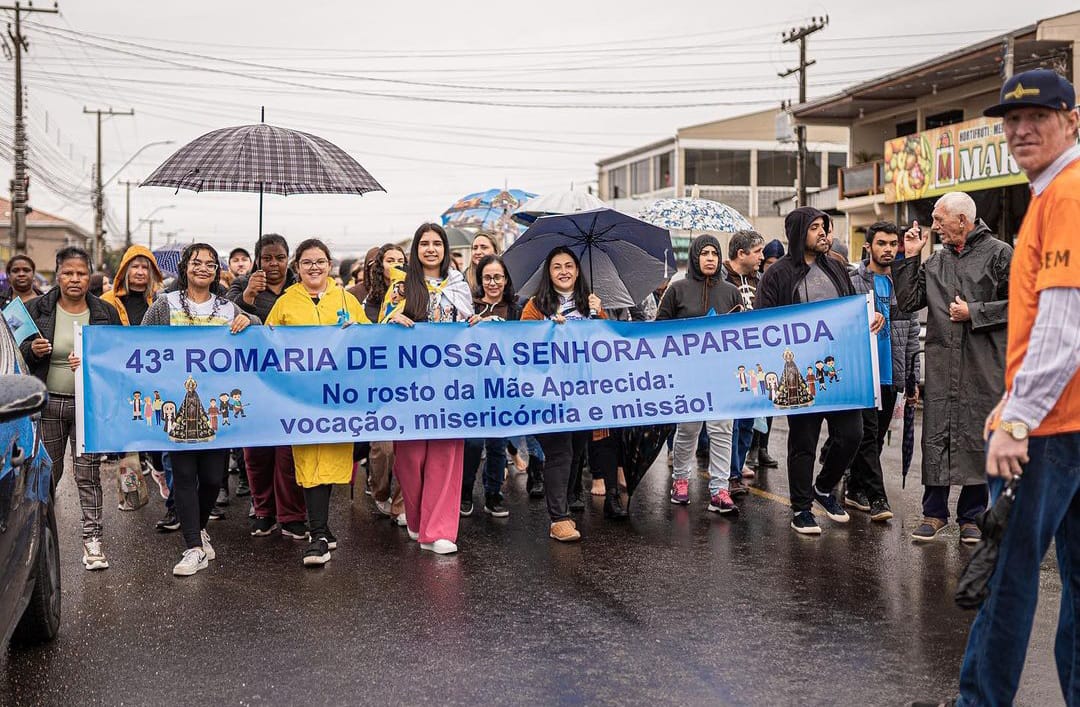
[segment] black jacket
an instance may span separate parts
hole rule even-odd
[[[236,304],[243,312],[256,315],[262,321],[266,321],[270,311],[280,296],[268,288],[256,295],[254,305],[249,305],[244,301],[243,294],[250,278],[250,274],[235,279],[226,292],[225,297]],[[285,280],[281,290],[282,293],[298,281],[291,268],[286,270]]]
[[[713,245],[719,255],[721,251],[719,243],[716,238],[710,235],[703,235],[696,238],[691,244],[689,251],[687,278],[672,283],[666,290],[658,308],[656,321],[704,316],[712,309],[718,315],[724,315],[739,307],[742,303],[739,291],[735,286],[724,280],[721,262],[717,274],[707,277],[700,271],[700,255],[705,246]]]
[[[778,260],[762,275],[756,292],[755,309],[759,309],[801,303],[798,288],[810,270],[804,259],[806,234],[811,223],[819,217],[824,217],[826,230],[830,225],[830,216],[812,207],[799,207],[790,212],[785,219],[785,228],[790,252]],[[817,263],[833,283],[841,297],[856,294],[846,268],[839,261],[825,254],[817,256]]]
[[[52,342],[54,338],[55,330],[56,310],[60,296],[60,287],[55,287],[47,293],[26,304],[28,312],[42,336]],[[86,296],[89,309],[89,325],[107,324],[121,325],[118,312],[114,307],[88,292]],[[32,353],[31,346],[32,338],[28,338],[19,347],[31,373],[43,382],[47,380],[50,356],[39,358]]]

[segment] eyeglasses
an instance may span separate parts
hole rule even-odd
[[[189,269],[193,271],[214,272],[219,268],[219,264],[212,262],[206,262],[195,260],[189,261]]]
[[[299,266],[306,269],[311,269],[315,268],[320,269],[327,267],[330,262],[324,258],[322,259],[313,260],[305,259],[299,261]]]
[[[488,284],[501,284],[506,278],[502,275],[484,275],[482,278],[483,283]]]

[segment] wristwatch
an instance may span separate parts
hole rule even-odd
[[[1007,433],[1015,440],[1022,441],[1028,438],[1030,432],[1030,428],[1026,423],[1019,421],[1011,421],[1001,420],[998,425],[999,429]]]

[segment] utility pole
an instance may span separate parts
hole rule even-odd
[[[97,131],[96,135],[97,155],[93,204],[95,212],[95,222],[92,249],[92,258],[97,267],[100,267],[104,246],[104,231],[103,227],[104,207],[102,176],[102,136],[101,129],[103,116],[133,116],[135,112],[131,109],[124,111],[115,111],[111,108],[90,110],[84,107],[83,114],[95,114],[97,121]]]
[[[119,183],[125,187],[125,250],[131,247],[132,243],[131,218],[131,202],[130,198],[132,185],[138,186],[138,182],[126,180],[121,180]]]
[[[158,219],[150,218],[144,218],[139,220],[139,223],[147,223],[149,227],[149,232],[148,249],[152,250],[153,240],[153,229],[155,224],[163,223],[163,219],[157,218]]]
[[[26,159],[26,135],[23,111],[22,60],[22,51],[29,51],[29,44],[21,30],[21,12],[41,12],[55,14],[59,12],[57,3],[50,9],[33,7],[31,0],[24,5],[17,1],[12,5],[0,6],[0,10],[14,11],[14,27],[9,23],[7,33],[13,47],[9,47],[7,40],[3,40],[4,49],[9,58],[13,58],[15,66],[14,158],[14,176],[11,187],[11,246],[13,254],[25,253],[27,248],[26,238],[27,188]]]
[[[815,64],[816,60],[806,61],[806,41],[808,37],[827,26],[829,20],[827,15],[823,17],[814,17],[809,25],[798,28],[793,28],[782,35],[784,44],[799,42],[799,65],[787,71],[778,74],[782,79],[796,73],[799,73],[799,104],[806,103],[806,69]],[[797,202],[799,206],[805,206],[807,197],[806,186],[806,130],[804,125],[798,124],[796,128],[797,148],[797,161],[796,165],[797,179]]]

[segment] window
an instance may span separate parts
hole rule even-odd
[[[629,191],[628,170],[625,166],[609,170],[609,199],[625,198],[629,196]]]
[[[904,137],[916,133],[918,130],[917,120],[913,119],[912,120],[904,121],[896,124],[896,133],[895,137]]]
[[[750,152],[733,150],[705,150],[687,149],[686,154],[686,185],[748,186],[750,178]]]
[[[797,172],[797,156],[795,151],[774,151],[758,150],[758,165],[757,186],[774,187],[788,187],[795,188]],[[819,188],[821,184],[821,173],[822,157],[820,152],[808,152],[806,159],[806,188]]]
[[[961,122],[964,120],[964,112],[960,109],[945,111],[931,116],[927,116],[925,120],[927,130],[945,126]]]
[[[673,153],[666,153],[654,157],[653,160],[655,189],[661,189],[673,186],[672,163]]]
[[[828,155],[828,187],[837,186],[839,182],[839,173],[842,168],[846,167],[847,159],[846,153],[829,152]]]
[[[647,159],[632,163],[630,167],[631,193],[632,196],[646,193],[652,191],[650,183],[650,160]]]

